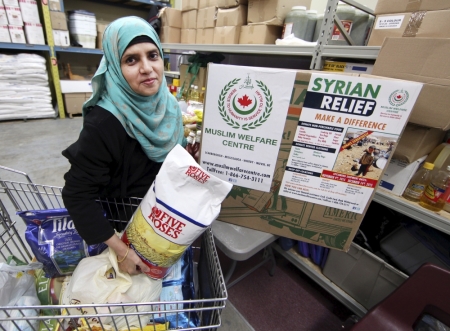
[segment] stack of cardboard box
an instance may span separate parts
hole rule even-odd
[[[64,47],[70,46],[70,40],[68,28],[67,20],[65,12],[61,11],[61,6],[58,0],[53,0],[49,2],[51,24],[53,32],[54,45],[57,46],[66,46]]]
[[[182,21],[181,19],[182,15],[180,10],[168,7],[164,7],[160,12],[161,26],[160,37],[161,43],[181,43],[181,33]]]
[[[238,44],[240,40],[241,27],[247,25],[247,11],[248,13],[247,1],[231,0],[218,0],[219,8],[217,14],[216,26],[214,32],[214,37],[213,44]]]

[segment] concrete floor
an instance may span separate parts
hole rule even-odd
[[[69,162],[60,154],[63,150],[76,140],[82,127],[82,120],[79,116],[72,119],[45,119],[22,121],[23,120],[0,122],[0,165],[22,171],[28,174],[34,183],[55,186],[64,186],[63,174],[69,169]],[[250,331],[254,330],[229,301],[222,313],[222,324],[221,331]],[[16,181],[25,181],[24,177],[19,175],[12,175],[0,169],[0,178]],[[8,210],[13,210],[8,201],[4,201]],[[25,228],[19,228],[22,234]]]

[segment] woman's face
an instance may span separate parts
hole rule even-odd
[[[164,69],[164,62],[160,55],[157,47],[152,43],[146,42],[144,43],[138,43],[127,48],[124,53],[121,60],[121,69],[124,77],[135,93],[144,96],[150,96],[157,93],[163,81]]]

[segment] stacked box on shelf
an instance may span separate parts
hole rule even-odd
[[[51,26],[52,28],[54,42],[55,46],[70,46],[70,42],[67,21],[65,12],[55,11],[50,11]]]
[[[19,0],[19,3],[23,20],[26,39],[27,43],[31,44],[44,45],[45,41],[43,27],[40,21],[37,2],[34,0]]]
[[[21,12],[18,0],[4,0],[3,2],[5,9],[8,21],[8,27],[10,38],[11,43],[26,43],[25,35],[23,27],[23,21]]]
[[[247,5],[239,5],[231,8],[219,8],[217,15],[216,27],[215,30],[213,44],[238,44],[240,35],[241,27],[242,26],[247,24]]]
[[[160,38],[162,43],[181,43],[181,12],[180,10],[168,7],[164,7],[160,12],[160,17],[162,26],[161,27]]]
[[[217,6],[211,6],[204,8],[198,9],[197,18],[196,29],[196,44],[211,44],[213,43],[215,23],[217,11]]]
[[[195,44],[196,40],[197,17],[198,7],[198,1],[187,0],[182,2],[181,25],[181,43],[190,43]]]
[[[96,24],[96,17],[94,13],[83,10],[75,10],[69,12],[69,29],[71,36],[75,42],[79,44],[84,48],[95,48],[96,46],[97,29]]]
[[[105,30],[109,23],[105,22],[101,22],[97,21],[96,23],[97,33],[97,47],[98,49],[102,49],[103,48],[102,45],[103,34]]]
[[[3,2],[0,7],[0,42],[11,42],[11,39],[9,34],[8,25],[8,20],[5,7],[3,6]]]

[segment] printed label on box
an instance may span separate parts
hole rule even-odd
[[[404,19],[405,15],[400,15],[396,16],[382,16],[377,18],[377,21],[375,25],[375,29],[399,29],[401,26]]]

